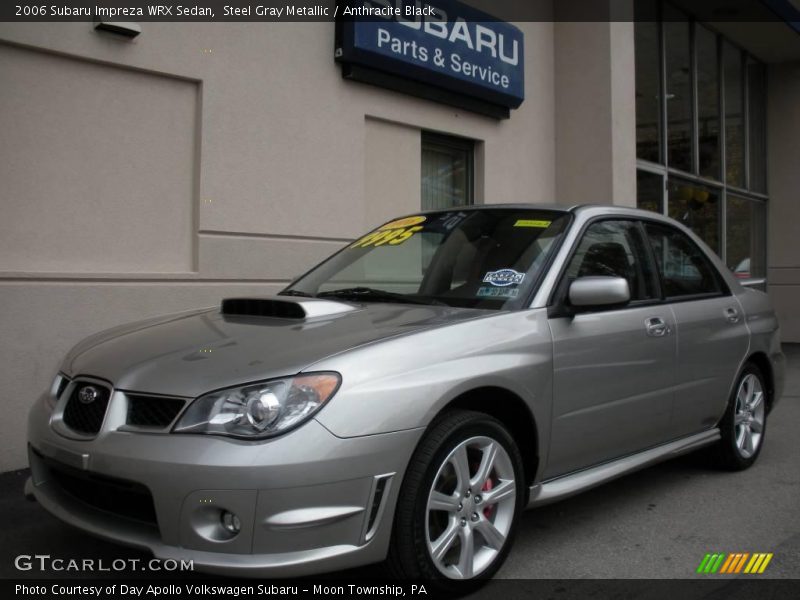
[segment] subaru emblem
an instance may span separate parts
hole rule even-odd
[[[84,404],[90,404],[96,400],[98,396],[98,392],[96,388],[92,386],[84,386],[80,391],[78,395],[79,401]]]

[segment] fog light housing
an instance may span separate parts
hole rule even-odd
[[[239,517],[234,513],[224,510],[226,511],[222,511],[220,519],[222,526],[225,530],[227,532],[233,536],[237,535],[241,529],[241,523]]]

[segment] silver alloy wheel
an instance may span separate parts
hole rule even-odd
[[[489,567],[501,551],[513,524],[517,494],[513,464],[505,448],[497,441],[488,436],[471,437],[457,445],[439,467],[428,496],[425,524],[427,548],[430,556],[439,571],[449,579],[471,579]]]
[[[761,382],[755,374],[748,374],[742,379],[737,392],[734,419],[734,426],[735,442],[739,453],[744,459],[749,458],[755,454],[762,440],[765,416],[764,392]]]

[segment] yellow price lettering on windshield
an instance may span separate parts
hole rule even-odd
[[[425,222],[426,218],[425,216],[413,216],[396,220],[385,224],[380,227],[379,230],[396,229],[405,228],[421,224],[421,223]]]
[[[390,229],[383,229],[370,233],[358,240],[349,247],[353,248],[357,248],[378,247],[386,244],[394,246],[401,244],[423,229],[423,226],[415,226],[411,227]]]

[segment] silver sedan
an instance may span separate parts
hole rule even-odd
[[[443,587],[491,578],[508,554],[522,510],[551,502],[681,453],[705,448],[724,469],[750,468],[764,444],[768,416],[782,393],[784,368],[777,321],[767,296],[733,275],[693,233],[665,216],[624,208],[497,205],[422,213],[391,221],[353,242],[272,297],[226,298],[220,306],[170,315],[105,331],[82,341],[66,356],[54,382],[30,410],[28,440],[32,474],[25,491],[56,516],[95,535],[150,550],[156,557],[192,561],[199,570],[260,576],[299,575],[330,571],[384,560],[398,576],[434,580]]]

